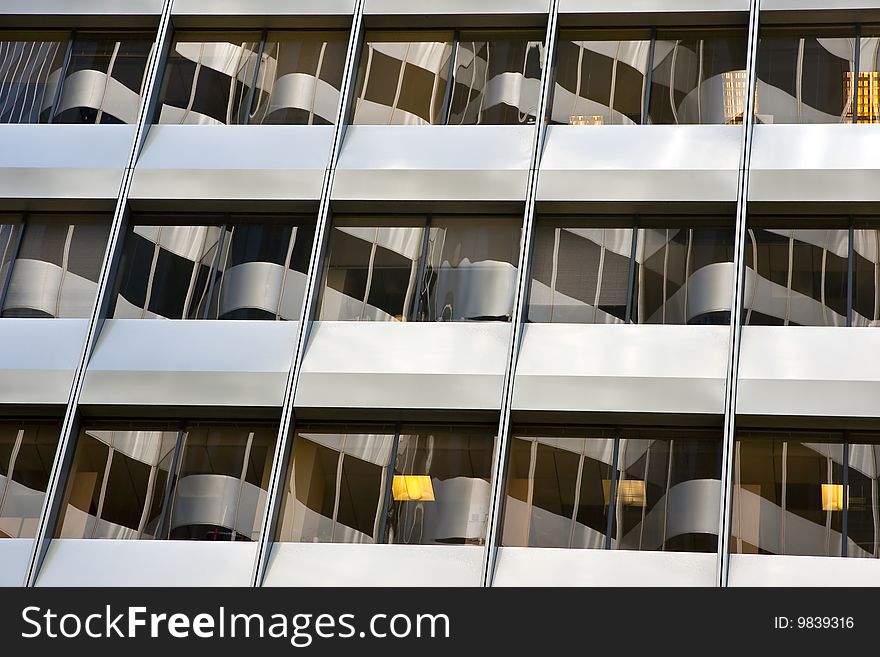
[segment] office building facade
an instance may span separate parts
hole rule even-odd
[[[880,194],[874,181],[880,168],[880,6],[863,1],[727,0],[643,3],[572,0],[222,0],[0,0],[0,583],[7,585],[745,586],[876,584],[880,572]]]

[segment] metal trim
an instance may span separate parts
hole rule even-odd
[[[281,504],[282,492],[288,459],[292,444],[292,432],[294,425],[294,400],[304,356],[319,295],[319,285],[322,275],[322,260],[329,232],[330,199],[334,177],[347,125],[363,37],[363,21],[365,0],[357,0],[349,41],[330,156],[324,177],[314,239],[300,319],[298,338],[285,390],[275,455],[270,476],[267,504],[252,574],[252,586],[261,586],[266,575]]]
[[[90,317],[85,340],[72,383],[54,460],[51,468],[46,492],[24,581],[25,586],[34,587],[44,561],[64,498],[63,486],[69,473],[79,424],[78,405],[84,382],[87,364],[97,342],[110,299],[109,289],[113,280],[114,263],[119,260],[127,219],[127,199],[138,155],[143,145],[148,125],[150,100],[155,93],[156,81],[166,58],[171,27],[170,17],[173,0],[164,0],[157,36],[156,45],[147,69],[147,77],[140,103],[136,131],[118,193],[116,206],[98,281],[98,291]]]
[[[730,325],[730,335],[725,397],[721,479],[722,489],[722,504],[720,509],[718,550],[716,561],[716,586],[727,587],[729,583],[730,549],[733,491],[733,474],[735,439],[735,422],[738,378],[742,332],[742,311],[744,303],[745,259],[746,248],[749,172],[754,122],[755,95],[757,70],[756,66],[760,13],[760,0],[750,0],[746,96],[744,103],[742,145],[739,167],[737,198],[735,251],[734,255],[735,269],[732,294],[733,298]]]
[[[493,460],[489,514],[480,585],[484,587],[492,586],[498,554],[498,546],[506,485],[506,461],[510,446],[511,417],[515,377],[515,369],[522,343],[529,290],[531,254],[533,243],[539,168],[546,133],[552,75],[555,60],[558,29],[559,0],[551,0],[545,40],[545,60],[531,153],[531,157],[518,264],[518,281],[511,321],[511,339],[507,356],[498,429]]]

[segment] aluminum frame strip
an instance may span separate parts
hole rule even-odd
[[[736,404],[742,333],[742,311],[744,303],[745,259],[747,229],[749,172],[753,135],[756,81],[757,73],[756,65],[760,14],[760,0],[751,0],[750,5],[747,63],[746,95],[743,114],[743,130],[737,193],[735,250],[734,256],[735,268],[731,318],[724,419],[721,481],[722,485],[722,504],[719,513],[719,535],[716,565],[716,586],[727,587],[729,582],[730,546],[730,536],[732,515]]]
[[[294,400],[317,301],[323,253],[326,247],[329,230],[330,200],[334,177],[345,134],[350,107],[353,101],[353,92],[363,37],[363,21],[365,0],[357,0],[351,29],[330,157],[325,171],[315,233],[302,308],[297,343],[285,390],[277,442],[270,477],[266,512],[261,530],[252,576],[252,586],[261,586],[266,576],[282,499],[282,493],[292,442],[291,433],[294,427]]]
[[[491,587],[495,571],[500,535],[501,516],[506,488],[506,463],[510,445],[511,418],[516,366],[523,338],[530,274],[530,269],[539,168],[547,126],[546,118],[549,106],[550,88],[554,77],[552,73],[555,60],[558,26],[559,0],[552,0],[549,11],[545,44],[545,64],[543,69],[540,95],[532,147],[523,223],[521,234],[518,280],[511,323],[511,335],[505,372],[499,422],[492,468],[492,490],[490,500],[487,532],[480,586]]]
[[[137,158],[143,145],[152,115],[150,110],[153,97],[157,92],[156,87],[167,56],[172,31],[170,18],[173,0],[164,0],[155,46],[147,70],[147,77],[139,107],[136,131],[120,186],[108,241],[98,280],[98,291],[90,316],[85,340],[71,387],[54,460],[50,471],[46,494],[42,506],[31,555],[23,584],[29,587],[34,586],[48,549],[64,497],[62,486],[72,461],[78,424],[78,405],[83,386],[87,364],[99,337],[106,308],[110,300],[113,263],[119,259],[127,217],[127,200]]]

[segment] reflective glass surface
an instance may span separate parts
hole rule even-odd
[[[371,32],[367,34],[359,68],[352,124],[423,125],[525,124],[535,122],[543,59],[541,34],[532,32]]]
[[[54,121],[60,123],[136,123],[140,99],[143,89],[146,67],[153,43],[152,38],[146,35],[131,35],[122,40],[113,37],[98,35],[78,34],[72,46],[70,63],[67,68],[60,98],[56,107]]]
[[[841,527],[843,504],[843,447],[841,434],[826,433],[742,432],[737,442],[735,458],[731,552],[739,553],[786,554],[824,556],[841,556]]]
[[[277,540],[299,542],[434,544],[457,544],[482,545],[485,541],[491,487],[490,482],[494,438],[489,428],[448,426],[320,427],[300,427],[294,440]]]
[[[283,32],[269,32],[257,76],[254,103],[249,120],[253,124],[289,124],[304,125],[333,124],[336,116],[347,48],[348,34],[343,32]]]
[[[0,123],[38,123],[47,121],[53,105],[59,73],[63,65],[66,48],[67,35],[63,33],[31,34],[0,34]]]
[[[854,29],[850,29],[830,30],[819,33],[768,30],[760,36],[757,60],[756,118],[758,123],[852,123],[853,78],[855,49]]]
[[[157,122],[161,124],[240,124],[246,122],[249,108],[247,104],[254,81],[259,54],[261,35],[257,33],[184,33],[177,35],[167,62],[160,94],[161,104]]]
[[[535,232],[528,319],[533,322],[618,323],[625,322],[631,262],[633,230],[629,228],[613,228],[585,226],[574,220],[540,221]]]
[[[534,123],[540,89],[543,41],[541,33],[465,33],[460,33],[456,54],[450,112],[446,123],[453,125],[498,124],[521,124]]]
[[[853,232],[852,255],[853,259],[852,326],[880,326],[880,231],[874,228],[856,228]]]
[[[712,221],[697,221],[696,227],[656,228],[643,228],[638,230],[637,263],[634,285],[633,322],[645,324],[728,324],[730,320],[731,298],[730,277],[733,271],[734,229]]]
[[[719,30],[709,32],[687,31],[672,33],[659,33],[654,46],[650,95],[649,124],[742,124],[746,84],[746,30]]]
[[[565,427],[518,432],[512,442],[509,464],[507,496],[505,504],[502,545],[515,546],[712,552],[717,548],[718,518],[717,500],[720,493],[721,450],[720,431],[649,429],[613,429]]]
[[[746,250],[745,323],[758,325],[846,326],[847,321],[847,277],[848,229],[759,228],[757,224],[749,229]]]
[[[163,217],[166,221],[180,220],[178,225],[147,225],[144,217],[137,217],[125,242],[116,285],[117,293],[112,316],[120,318],[219,319],[297,319],[300,312],[314,233],[314,226],[307,219],[294,224],[290,218],[255,216],[210,217],[189,215],[175,218]],[[179,225],[193,220],[205,221],[202,225]]]
[[[319,316],[321,320],[426,321],[510,320],[518,265],[520,219],[504,217],[405,217],[338,217],[331,231]]]
[[[58,529],[60,538],[256,540],[265,511],[269,466],[273,457],[277,427],[236,425],[193,425],[187,428],[144,424],[139,428],[96,427],[82,429],[78,439],[72,468],[67,484],[62,520]]]
[[[584,125],[626,125],[643,123],[643,101],[645,94],[646,74],[648,70],[651,41],[643,35],[628,39],[602,39],[602,33],[593,34],[561,29],[559,36],[555,82],[553,92],[551,123],[559,124]]]
[[[0,424],[0,538],[34,538],[49,479],[50,471],[54,460],[60,429],[60,424],[44,421],[5,421]]]
[[[102,216],[57,214],[30,214],[25,217],[21,231],[6,229],[7,240],[5,246],[0,242],[0,250],[4,250],[5,270],[1,272],[8,276],[2,310],[2,317],[42,317],[85,318],[90,315],[97,291],[97,283],[109,233],[109,218]]]

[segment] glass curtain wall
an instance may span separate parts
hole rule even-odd
[[[34,538],[46,492],[60,432],[60,423],[48,421],[17,421],[7,420],[0,423],[0,538]]]
[[[199,424],[184,425],[140,423],[126,426],[88,426],[80,432],[68,481],[57,536],[61,538],[175,539],[252,541],[257,539],[265,512],[269,478],[275,447],[277,425]]]
[[[99,215],[30,213],[23,215],[10,215],[0,218],[0,248],[0,305],[3,317],[32,317],[85,318],[89,316],[97,293],[97,283],[106,248],[110,225],[109,217]]]
[[[495,438],[489,427],[408,425],[364,426],[300,426],[294,439],[277,539],[283,542],[307,542],[482,545],[485,541],[491,490],[491,464]]]
[[[0,32],[0,123],[135,123],[145,80],[146,65],[153,48],[153,35],[140,33],[32,32]]]
[[[164,74],[157,120],[161,124],[196,124],[209,125],[260,124],[324,125],[333,123],[337,114],[348,36],[345,32],[298,31],[294,32],[273,31],[269,32],[182,32],[177,35]]]
[[[877,558],[880,554],[880,523],[878,519],[878,465],[880,461],[880,436],[862,432],[764,431],[740,431],[736,442],[731,552],[751,554],[777,554]]]
[[[314,235],[314,223],[312,219],[258,215],[206,215],[160,216],[135,215],[124,245],[116,283],[115,304],[110,315],[117,318],[219,319],[299,319]]]
[[[683,124],[741,124],[745,99],[746,77],[746,29],[735,28],[711,30],[684,29],[673,31],[560,30],[550,122],[557,124],[582,125]]]
[[[880,324],[880,235],[876,217],[813,217],[797,220],[779,217],[757,216],[749,220],[745,257],[747,266],[745,284],[744,309],[744,323],[752,325],[855,326],[874,326]]]
[[[510,320],[517,276],[521,222],[518,217],[471,216],[437,216],[335,217],[331,230],[318,317],[322,320],[378,321],[435,321]]]
[[[529,322],[601,323],[728,324],[730,318],[734,241],[732,222],[722,217],[677,218],[645,217],[540,217],[536,228],[531,275]]]
[[[531,124],[535,121],[543,60],[543,34],[529,31],[491,32],[447,31],[443,32],[368,32],[360,62],[352,120],[353,124],[416,125]]]
[[[717,547],[721,460],[721,430],[698,430],[522,427],[514,432],[508,466],[502,546],[713,552]]]
[[[861,73],[856,74],[856,54],[858,39],[854,27],[841,28],[826,28],[818,30],[785,28],[770,28],[763,30],[760,36],[757,60],[756,119],[757,123],[843,123],[862,122],[853,112],[853,79],[859,77],[859,103],[867,110],[873,101],[869,93],[863,93]],[[865,81],[869,83],[871,69],[867,68]],[[865,61],[866,68],[872,65],[868,57]],[[864,46],[869,47],[869,39]]]

